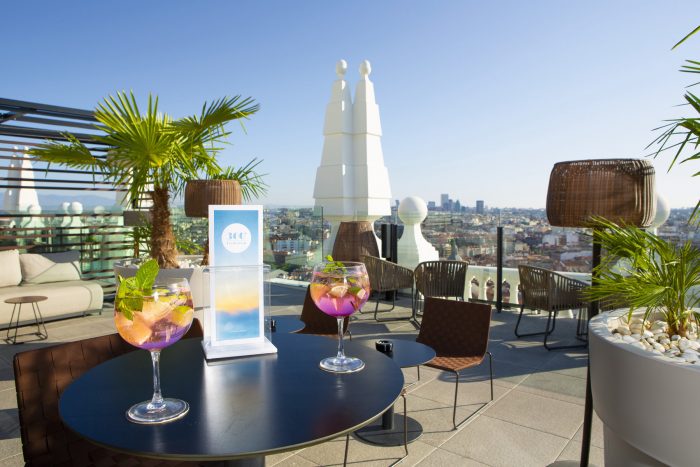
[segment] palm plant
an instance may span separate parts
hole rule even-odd
[[[152,201],[152,215],[151,256],[157,260],[160,267],[177,267],[177,249],[170,218],[169,199],[181,193],[187,181],[198,177],[202,173],[214,176],[222,171],[215,159],[219,143],[231,133],[224,128],[229,121],[247,118],[260,109],[252,98],[223,98],[204,105],[200,114],[176,120],[158,111],[158,98],[149,95],[147,109],[142,114],[133,93],[120,92],[113,96],[108,96],[96,109],[95,116],[99,123],[96,127],[102,134],[94,136],[95,141],[109,146],[106,158],[95,157],[87,146],[71,135],[65,134],[68,144],[52,141],[32,150],[31,154],[49,163],[57,163],[76,168],[96,170],[116,186],[128,187],[127,200],[136,203],[149,196]],[[259,190],[260,178],[250,177],[246,181],[252,185],[252,191]]]
[[[653,153],[655,158],[662,152],[669,150],[673,151],[673,157],[669,166],[669,170],[675,165],[700,160],[700,98],[693,93],[689,91],[684,94],[685,105],[689,105],[697,115],[670,120],[656,130],[663,130],[661,134],[647,146],[657,145],[658,149]],[[692,60],[687,60],[686,65],[682,66],[680,72],[700,74],[700,61]],[[700,31],[700,25],[675,44],[672,49],[677,48],[692,36]],[[691,217],[691,222],[700,222],[700,201],[698,201]],[[700,170],[692,175],[700,177]],[[690,87],[700,84],[696,82],[690,85]]]
[[[700,303],[700,250],[688,242],[681,245],[674,245],[645,230],[635,227],[617,224],[600,218],[594,220],[596,231],[595,240],[608,252],[594,272],[595,282],[584,293],[587,299],[609,301],[618,306],[625,304],[630,307],[630,315],[635,309],[645,308],[644,320],[648,320],[651,314],[657,312],[662,313],[671,333],[686,336],[691,319],[698,319],[693,309]]]

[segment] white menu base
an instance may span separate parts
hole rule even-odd
[[[253,355],[270,354],[277,354],[277,348],[265,337],[264,342],[251,344],[239,344],[217,345],[212,345],[211,340],[207,339],[202,341],[202,346],[207,360],[213,360]]]

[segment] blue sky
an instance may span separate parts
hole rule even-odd
[[[131,88],[144,99],[149,91],[160,95],[162,109],[177,117],[198,112],[204,101],[235,94],[255,97],[262,109],[246,125],[247,135],[235,126],[231,144],[222,155],[222,164],[241,164],[256,156],[264,160],[261,167],[271,188],[263,203],[311,205],[315,173],[321,159],[323,116],[339,58],[349,63],[347,78],[354,90],[360,61],[369,59],[382,119],[384,156],[396,200],[413,194],[434,201],[444,192],[472,207],[476,199],[484,199],[487,205],[505,207],[544,207],[549,173],[554,162],[577,159],[643,156],[655,128],[664,119],[683,114],[677,105],[691,79],[676,71],[686,58],[700,58],[700,36],[673,52],[670,46],[700,23],[696,1],[411,1],[405,0],[336,2],[326,1],[93,1],[28,1],[3,3],[3,68],[0,91],[2,97],[92,109],[104,95]],[[692,167],[666,172],[668,157],[656,161],[658,187],[674,207],[695,205],[698,179],[691,179]]]

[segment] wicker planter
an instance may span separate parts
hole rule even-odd
[[[234,180],[193,180],[186,183],[184,199],[185,203],[185,214],[189,217],[208,217],[208,209],[209,205],[236,205],[241,204],[242,198],[240,184]]]
[[[698,457],[694,447],[697,442],[697,421],[700,417],[700,408],[696,402],[700,379],[700,365],[682,363],[620,341],[613,337],[611,330],[617,327],[619,319],[628,310],[615,310],[594,317],[589,324],[590,364],[591,384],[594,409],[604,423],[605,465],[659,466],[664,465],[681,466],[698,465]]]
[[[373,230],[372,223],[365,221],[349,221],[347,222],[341,222],[334,244],[332,254],[334,260],[341,261],[361,261],[361,257],[364,255],[379,257],[379,252],[377,240]]]
[[[593,216],[603,217],[614,222],[644,227],[650,225],[655,215],[654,184],[654,169],[649,161],[634,159],[599,159],[562,162],[555,164],[550,175],[546,211],[550,224],[563,227],[579,227],[587,225]]]

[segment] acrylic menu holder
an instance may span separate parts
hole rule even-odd
[[[270,268],[262,263],[262,206],[246,205],[209,205],[209,259],[211,266],[205,269],[203,276],[203,289],[209,298],[209,306],[205,308],[203,346],[207,360],[254,355],[276,353],[277,349],[270,342],[269,291],[268,277]]]
[[[269,265],[258,265],[256,266],[226,266],[205,268],[203,275],[204,290],[209,296],[210,304],[204,311],[204,338],[202,344],[207,360],[213,360],[245,356],[276,353],[278,349],[271,343],[270,308],[270,282],[266,280],[270,270]]]

